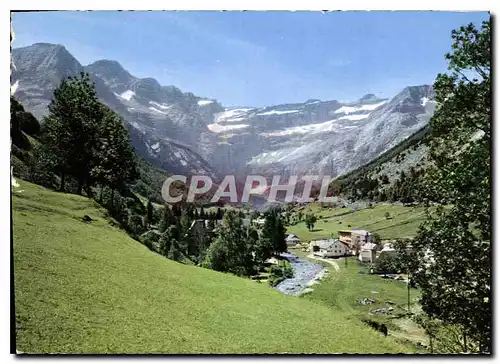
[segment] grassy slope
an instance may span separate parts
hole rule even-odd
[[[24,352],[39,353],[241,353],[312,352],[323,353],[346,352],[408,352],[408,348],[348,317],[346,313],[302,298],[284,296],[263,284],[200,268],[182,265],[153,253],[107,222],[103,211],[92,201],[82,197],[53,192],[20,180],[21,187],[13,191],[14,257],[17,349]],[[95,219],[90,225],[80,221],[84,213]]]
[[[287,230],[290,233],[294,233],[304,241],[325,238],[334,237],[338,236],[338,231],[345,229],[365,229],[373,233],[378,233],[384,239],[408,237],[412,237],[416,234],[418,227],[425,218],[425,207],[406,207],[401,205],[381,204],[376,204],[373,208],[360,210],[347,215],[329,218],[318,219],[313,231],[308,231],[303,221],[293,226],[289,226]],[[329,211],[325,209],[319,210],[324,217],[336,213],[340,209],[333,209]],[[385,219],[385,212],[389,212],[391,219]]]

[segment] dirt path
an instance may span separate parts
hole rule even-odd
[[[332,265],[337,272],[340,271],[340,268],[336,261],[324,259],[322,258],[316,257],[312,254],[311,254],[307,256],[307,258],[320,261],[326,262]]]

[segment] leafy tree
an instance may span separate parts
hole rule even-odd
[[[307,227],[309,231],[313,230],[316,222],[317,221],[317,217],[314,214],[310,213],[311,214],[306,214],[305,218],[305,222],[306,226]]]
[[[396,252],[395,260],[394,265],[397,271],[406,273],[408,277],[407,292],[407,306],[409,313],[411,310],[411,302],[410,298],[411,289],[413,282],[413,276],[418,268],[418,258],[416,252],[412,249],[411,239],[398,239],[394,244],[394,248]]]
[[[132,148],[128,131],[124,127],[122,119],[106,106],[100,105],[102,117],[98,127],[98,138],[94,166],[91,172],[92,177],[101,185],[101,189],[105,186],[111,187],[112,196],[115,190],[122,188],[125,184],[134,182],[139,176],[135,152]],[[152,216],[148,216],[149,223],[153,220]]]
[[[182,259],[182,254],[177,247],[175,243],[171,243],[170,246],[167,256],[167,258],[172,260],[180,262]]]
[[[204,267],[223,272],[228,272],[242,276],[247,276],[251,274],[253,270],[253,263],[251,247],[248,243],[249,231],[244,227],[241,219],[235,211],[228,210],[225,214],[220,227],[216,235],[214,240],[208,249],[203,264]]]
[[[178,243],[176,239],[178,234],[177,233],[177,229],[173,224],[163,231],[159,240],[159,244],[160,254],[165,255],[163,256],[168,257],[170,251],[171,245],[176,244]]]
[[[386,254],[381,254],[377,259],[375,263],[374,268],[375,273],[382,274],[392,274],[397,273],[397,267],[395,257],[391,254],[384,253]]]
[[[373,233],[372,236],[372,242],[376,244],[380,244],[382,242],[382,238],[381,238],[380,234],[377,233]]]
[[[143,233],[144,231],[143,218],[139,215],[135,214],[131,214],[128,219],[128,227],[131,232],[135,235],[137,236]]]
[[[165,205],[163,209],[163,214],[162,218],[160,222],[159,231],[163,233],[164,232],[172,225],[173,225],[174,221],[172,213],[169,206]]]
[[[146,216],[149,224],[151,224],[153,221],[153,206],[151,200],[148,199],[146,210]]]
[[[265,222],[262,228],[261,236],[256,249],[256,256],[262,261],[269,258],[274,254],[278,254],[287,250],[286,240],[286,231],[279,210],[275,209],[270,209],[264,213]]]
[[[40,133],[40,125],[37,119],[30,113],[25,111],[23,106],[14,98],[11,96],[10,100],[11,132],[11,136],[13,144],[23,149],[27,150],[31,148],[29,141],[23,133],[34,136]]]
[[[216,226],[215,224],[215,220],[211,219],[209,219],[208,222],[208,228],[211,232],[212,231],[214,230]]]
[[[483,22],[481,30],[470,24],[452,32],[452,53],[446,55],[451,73],[438,75],[434,85],[438,107],[430,122],[433,137],[430,146],[430,156],[434,165],[427,175],[424,187],[428,198],[437,202],[453,204],[450,209],[439,208],[420,228],[414,244],[419,257],[420,267],[414,276],[422,292],[421,307],[431,318],[436,318],[447,324],[462,327],[464,347],[471,347],[466,343],[475,342],[479,352],[489,352],[491,348],[491,186],[490,178],[491,168],[491,88],[490,71],[491,45],[490,22]]]
[[[298,219],[300,222],[303,218],[303,212],[301,211],[299,211],[297,215],[298,215]]]
[[[77,193],[81,194],[83,187],[86,183],[89,194],[92,184],[91,171],[97,160],[95,156],[98,142],[98,126],[102,116],[102,108],[96,96],[94,87],[87,74],[81,73],[79,77],[69,78],[62,81],[60,85],[54,92],[54,97],[49,106],[49,115],[45,117],[42,132],[42,140],[47,146],[46,150],[49,154],[56,171],[61,177],[61,190],[65,190],[65,177],[69,175],[74,177],[78,182]]]

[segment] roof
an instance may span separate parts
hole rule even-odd
[[[332,247],[335,243],[340,242],[339,240],[335,239],[331,239],[327,240],[322,240],[314,241],[313,244],[317,246],[321,249],[328,249]]]
[[[339,240],[339,242],[345,246],[346,248],[351,249],[351,246],[347,243]]]
[[[381,252],[388,251],[395,251],[394,247],[393,249],[393,244],[391,243],[386,243],[381,251]]]
[[[371,233],[365,230],[361,230],[362,229],[358,230],[352,230],[353,233],[360,235],[371,235]]]
[[[289,234],[286,238],[285,240],[288,241],[300,241],[300,237],[299,239],[295,234]]]
[[[377,244],[371,243],[368,243],[364,244],[361,248],[361,250],[373,250],[377,248]]]

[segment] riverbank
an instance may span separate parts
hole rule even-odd
[[[307,258],[320,261],[325,262],[333,266],[334,270],[338,272],[340,271],[340,268],[337,262],[333,260],[329,259],[326,259],[314,256],[313,254],[309,254],[311,255],[307,255]]]
[[[322,277],[326,277],[325,269],[322,265],[297,256],[292,253],[283,253],[282,256],[288,259],[292,267],[294,274],[293,278],[287,278],[274,287],[277,290],[287,295],[297,296],[303,294],[303,291],[310,287]]]

